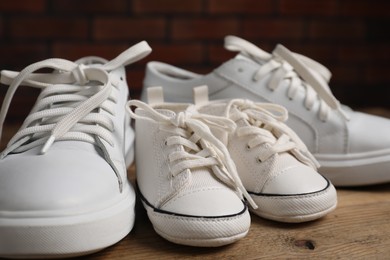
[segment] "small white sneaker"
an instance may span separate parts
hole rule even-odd
[[[130,119],[125,110],[128,94],[124,66],[142,58],[152,51],[146,42],[142,42],[125,51],[116,58],[110,61],[95,57],[87,57],[75,62],[59,59],[50,59],[32,64],[20,72],[1,71],[1,83],[10,85],[4,100],[0,116],[0,125],[2,126],[14,92],[21,85],[42,88],[41,92],[34,107],[20,129],[10,141],[7,147],[0,155],[0,257],[21,258],[55,258],[82,255],[97,251],[116,243],[127,235],[133,227],[134,219],[135,192],[127,179],[127,166],[133,161],[133,147],[134,133],[130,126]],[[54,73],[34,73],[43,68],[55,69]]]
[[[215,128],[230,128],[235,125],[231,120],[219,117],[200,115],[189,104],[171,104],[160,102],[156,95],[152,95],[150,99],[152,106],[136,100],[129,101],[128,106],[136,108],[135,113],[128,109],[131,116],[135,119],[136,139],[136,149],[137,183],[143,204],[156,232],[164,238],[174,243],[193,246],[214,247],[233,243],[246,235],[250,226],[250,216],[246,205],[240,196],[243,192],[250,199],[237,175],[235,166],[231,159],[225,146],[212,135],[205,122],[211,122]]]
[[[216,116],[223,116],[234,121],[237,126],[234,132],[229,134],[225,131],[214,130],[213,132],[218,139],[223,141],[236,165],[238,173],[246,189],[257,205],[259,209],[251,209],[255,214],[268,219],[284,222],[302,222],[317,219],[324,216],[337,207],[337,195],[334,186],[317,172],[318,163],[295,133],[283,123],[287,118],[287,110],[279,105],[266,103],[255,103],[249,100],[237,99],[226,101],[215,101],[209,102],[207,86],[194,88],[194,100],[199,112]]]
[[[281,45],[277,46],[272,54],[267,53],[245,40],[232,36],[226,36],[225,41],[225,47],[230,50],[240,52],[236,57],[228,61],[207,75],[200,75],[158,62],[150,62],[147,66],[146,76],[144,82],[144,90],[151,86],[163,86],[168,102],[192,102],[192,88],[201,85],[209,85],[211,100],[241,98],[259,102],[275,103],[286,107],[289,112],[289,119],[287,123],[300,137],[322,166],[319,171],[328,178],[337,186],[344,186],[365,185],[389,182],[390,178],[390,120],[366,114],[353,111],[349,108],[341,105],[332,94],[328,85],[331,74],[324,66],[302,55],[291,52]],[[142,99],[146,98],[143,93]]]

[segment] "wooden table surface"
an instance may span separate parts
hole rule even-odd
[[[386,184],[367,187],[344,189],[338,189],[338,206],[336,210],[319,220],[311,222],[298,224],[288,224],[265,220],[252,214],[252,221],[251,228],[247,236],[234,244],[217,248],[200,248],[177,245],[165,240],[155,233],[143,207],[138,201],[136,208],[136,220],[134,228],[128,236],[118,243],[102,251],[78,259],[183,259],[187,258],[208,259],[283,259],[287,258],[302,259],[390,259],[390,183]],[[12,125],[5,128],[2,146],[18,128]],[[135,175],[135,169],[134,164],[129,170],[129,179],[134,183]]]

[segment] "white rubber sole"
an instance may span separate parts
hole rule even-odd
[[[178,244],[190,246],[203,247],[218,247],[226,245],[231,244],[245,237],[247,234],[249,230],[245,232],[228,237],[213,238],[201,239],[187,238],[189,239],[179,238],[175,236],[172,236],[161,231],[156,228],[154,228],[157,234],[169,241],[173,243]]]
[[[34,258],[59,258],[79,256],[89,254],[103,249],[116,243],[126,236],[131,230],[134,224],[135,216],[134,208],[135,204],[135,196],[129,191],[123,200],[112,206],[103,210],[86,214],[61,217],[19,218],[0,218],[0,257],[29,259]]]
[[[169,241],[177,244],[200,247],[217,247],[233,243],[246,236],[250,227],[250,215],[246,207],[245,207],[243,211],[232,216],[210,217],[205,217],[185,216],[158,212],[148,205],[143,200],[143,204],[147,211],[149,218],[152,223],[155,230],[159,235]]]
[[[283,216],[268,214],[264,212],[259,212],[255,210],[251,209],[250,210],[252,213],[257,215],[265,219],[267,219],[280,222],[289,223],[300,223],[312,221],[319,219],[325,216],[329,213],[333,211],[337,206],[337,204],[333,205],[333,206],[316,213],[303,215],[289,216]]]
[[[358,186],[380,184],[390,182],[390,152],[386,153],[367,153],[356,155],[315,155],[321,166],[319,170],[320,173],[327,178],[336,186]]]
[[[298,223],[310,221],[318,219],[326,215],[337,207],[337,194],[333,185],[330,185],[322,191],[308,194],[280,196],[264,195],[265,196],[251,194],[251,196],[259,207],[255,210],[250,208],[251,212],[263,218],[281,222],[292,223]]]

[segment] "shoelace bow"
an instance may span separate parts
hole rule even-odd
[[[266,62],[255,74],[253,79],[257,81],[273,72],[274,72],[267,86],[274,91],[279,85],[281,80],[286,79],[291,79],[288,94],[289,99],[293,99],[301,86],[305,88],[306,92],[305,101],[305,106],[308,110],[312,109],[318,96],[320,101],[319,118],[323,121],[327,121],[329,114],[329,109],[337,110],[345,120],[349,120],[349,116],[344,112],[339,102],[332,93],[328,85],[331,75],[330,71],[326,67],[315,61],[303,55],[291,52],[279,43],[271,55],[251,43],[234,36],[227,36],[225,39],[225,47],[229,50],[241,52],[245,56],[250,57],[254,60],[262,63]]]
[[[317,161],[294,131],[284,124],[288,116],[287,110],[283,107],[276,104],[266,103],[255,103],[249,100],[235,99],[229,102],[225,111],[225,116],[235,121],[242,119],[244,119],[251,125],[239,127],[236,131],[238,136],[254,136],[247,144],[249,149],[268,143],[272,147],[262,150],[258,156],[259,160],[263,162],[275,154],[285,152],[290,152],[301,162],[315,169],[319,168],[319,164]]]
[[[166,145],[178,145],[183,146],[184,150],[174,152],[169,155],[169,160],[172,164],[171,173],[173,177],[186,170],[202,167],[210,167],[217,178],[227,185],[235,189],[241,193],[255,210],[257,206],[244,187],[240,179],[234,164],[225,145],[212,134],[209,127],[213,127],[230,132],[234,130],[235,126],[234,122],[226,118],[203,114],[198,113],[194,110],[190,113],[192,107],[183,112],[178,113],[175,117],[168,117],[158,112],[148,105],[137,100],[130,100],[126,107],[132,118],[150,118],[160,123],[160,130],[174,134],[166,139]],[[131,109],[131,107],[140,108],[148,112],[151,116],[149,117],[137,115]]]
[[[111,104],[103,104],[106,99],[116,103],[116,97],[114,91],[119,82],[111,82],[108,73],[120,67],[125,66],[143,58],[151,52],[149,45],[144,41],[131,47],[112,60],[101,64],[80,64],[66,60],[54,58],[41,61],[28,66],[20,72],[6,71],[1,71],[1,83],[9,85],[0,112],[0,138],[5,119],[12,99],[19,86],[23,85],[43,89],[35,106],[15,136],[11,139],[1,157],[6,156],[9,152],[27,150],[34,146],[43,145],[41,153],[46,153],[55,140],[80,140],[93,143],[101,140],[95,140],[92,135],[97,136],[112,144],[112,138],[113,123],[110,119],[98,113],[91,112],[100,107],[111,114],[115,113]],[[54,73],[33,73],[43,68],[55,69]],[[27,141],[31,142],[24,145]]]

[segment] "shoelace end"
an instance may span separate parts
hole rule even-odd
[[[45,154],[54,142],[55,140],[55,136],[51,135],[46,142],[41,150],[41,153],[39,154],[43,154],[41,155]]]
[[[249,194],[246,190],[245,188],[241,187],[239,187],[240,190],[245,198],[253,209],[257,209],[258,207],[257,205]]]

